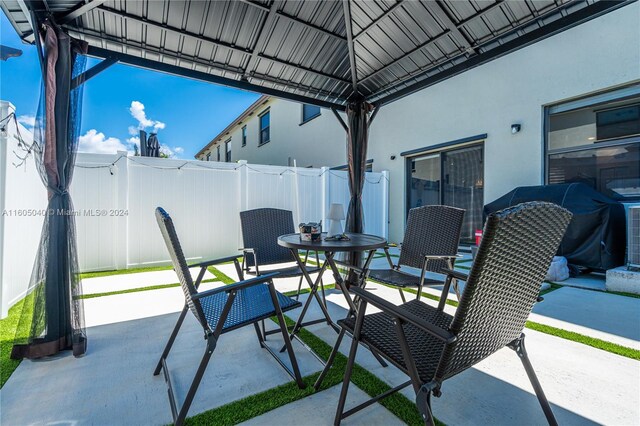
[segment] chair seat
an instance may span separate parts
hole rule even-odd
[[[420,283],[420,277],[405,272],[392,269],[373,269],[369,271],[369,278],[397,287],[418,287]],[[435,279],[425,278],[423,284],[427,286],[432,285],[442,285],[444,282]]]
[[[264,284],[246,288],[238,291],[235,298],[222,330],[223,333],[270,317],[276,314],[271,298],[268,285]],[[212,330],[216,328],[223,309],[229,295],[227,292],[220,292],[204,298],[200,299],[203,312],[208,323]],[[276,291],[278,301],[283,312],[300,307],[301,303]]]
[[[393,320],[391,316],[383,312],[365,315],[360,339],[373,348],[398,367],[406,371],[406,366]],[[414,357],[420,378],[423,382],[428,382],[433,378],[444,348],[444,343],[440,340],[410,324],[405,324],[403,328],[411,351]],[[422,318],[426,321],[444,329],[448,329],[453,317],[430,306],[418,300],[413,300],[399,306]],[[352,334],[355,326],[355,318],[351,317],[337,322]]]
[[[296,266],[287,267],[279,269],[272,269],[260,268],[260,271],[262,274],[267,273],[278,272],[278,276],[275,278],[284,278],[299,277],[303,275],[303,273],[299,266],[295,265]],[[320,269],[319,267],[307,267],[308,274],[318,273]],[[255,270],[249,270],[245,272],[248,275],[256,276]]]

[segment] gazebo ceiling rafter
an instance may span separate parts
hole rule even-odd
[[[365,3],[349,0],[326,4],[313,0],[159,0],[129,5],[118,0],[1,0],[0,5],[21,38],[31,40],[34,20],[41,21],[51,16],[69,32],[87,41],[93,55],[197,79],[211,73],[211,78],[203,80],[340,110],[351,99],[358,97],[378,105],[388,103],[433,84],[638,0],[555,0],[547,2],[524,1],[513,3],[502,0],[375,0]],[[125,20],[143,28],[142,34],[124,26]],[[103,18],[107,15],[119,17],[123,21]]]

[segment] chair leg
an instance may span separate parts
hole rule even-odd
[[[398,287],[398,290],[399,292],[403,303],[406,303],[406,300],[402,287]]]
[[[523,365],[545,415],[548,423],[552,426],[557,426],[558,424],[547,399],[539,382],[526,351],[524,341],[525,335],[521,334],[519,338],[510,343],[508,346],[516,352]]]
[[[350,377],[351,377],[359,342],[358,343],[359,333],[354,332],[348,360],[344,375],[344,378],[339,400],[335,418],[334,421],[334,425],[339,426],[343,416],[345,403],[349,385],[350,385]]]
[[[154,371],[153,375],[155,376],[159,374],[163,366],[163,362],[167,357],[171,349],[180,328],[185,318],[189,308],[185,303],[185,305],[172,332],[159,361]]]
[[[174,421],[175,426],[180,426],[183,424],[189,409],[203,376],[216,344],[214,336],[209,336],[207,340],[207,348],[200,363],[197,371],[183,403],[183,404]],[[174,398],[172,389],[169,388],[170,398]]]

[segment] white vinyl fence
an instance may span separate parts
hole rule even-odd
[[[168,264],[169,257],[154,216],[155,207],[161,206],[172,216],[186,257],[192,261],[236,254],[242,245],[239,217],[239,211],[263,207],[272,207],[292,210],[295,222],[326,221],[330,203],[342,203],[347,209],[349,193],[346,171],[270,166],[240,163],[225,163],[134,157],[121,153],[115,155],[85,154],[79,153],[70,191],[76,216],[79,265],[82,272]],[[2,318],[6,315],[7,309],[24,295],[29,280],[42,225],[42,215],[9,216],[3,215],[0,220],[0,232],[4,229],[2,259]],[[2,182],[5,192],[3,211],[45,209],[46,195],[31,159],[17,169],[11,162],[12,150],[9,146],[2,165],[8,177]],[[388,173],[367,173],[363,197],[365,216],[365,232],[388,237]]]

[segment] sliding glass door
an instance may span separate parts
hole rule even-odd
[[[461,239],[464,243],[470,243],[474,241],[474,230],[482,228],[483,190],[483,144],[467,146],[418,156],[408,159],[408,169],[407,202],[407,207],[412,208],[425,205],[442,204],[462,208],[466,210]]]

